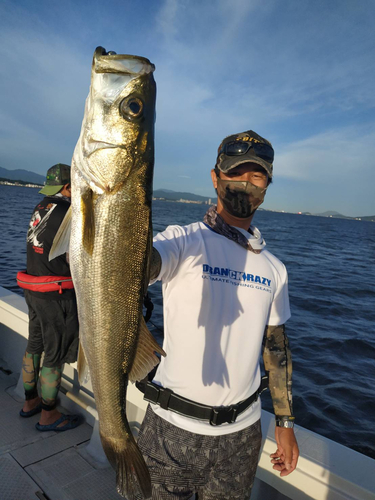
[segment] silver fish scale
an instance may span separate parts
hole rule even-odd
[[[148,241],[147,236],[150,216],[148,210],[134,210],[133,203],[124,202],[124,193],[120,190],[116,194],[97,200],[95,208],[95,240],[93,255],[81,254],[84,264],[79,267],[78,276],[79,289],[77,289],[79,300],[80,326],[84,321],[84,327],[91,335],[83,334],[82,341],[90,367],[97,406],[113,408],[114,397],[119,400],[124,397],[118,380],[123,371],[128,372],[133,361],[142,310],[142,293],[147,262],[146,249]],[[101,421],[101,432],[106,431],[106,425],[110,426],[110,434],[118,433],[118,422],[112,423],[108,419]]]

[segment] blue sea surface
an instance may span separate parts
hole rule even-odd
[[[253,222],[261,231],[269,250],[286,264],[289,275],[289,287],[292,317],[286,324],[293,357],[293,389],[294,407],[297,423],[302,426],[367,455],[375,458],[375,381],[375,224],[371,222],[258,211]],[[17,271],[25,268],[26,256],[26,234],[32,210],[41,198],[37,189],[0,185],[0,201],[3,215],[0,226],[3,241],[0,270],[0,285],[20,294],[15,278]],[[202,205],[155,201],[153,205],[154,232],[162,231],[170,224],[184,225],[202,219],[208,206]],[[152,318],[154,332],[162,334],[163,320],[161,285],[157,284],[149,288],[155,307]],[[263,408],[272,412],[272,405],[269,393],[262,395]]]

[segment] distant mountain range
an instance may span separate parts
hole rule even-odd
[[[211,198],[211,202],[214,203],[217,201],[217,197],[207,197],[185,192],[176,192],[171,190],[163,189],[158,189],[153,191],[153,197],[155,198],[162,199],[170,201],[177,201],[182,200],[200,202],[204,203],[209,201]]]
[[[44,184],[46,177],[36,173],[22,169],[10,170],[0,167],[0,177],[13,181],[20,181],[37,184],[42,185]]]
[[[315,214],[313,214],[309,212],[304,212],[301,214],[306,215],[312,215],[317,216],[334,218],[347,219],[353,219],[358,220],[358,219],[362,220],[375,222],[375,216],[366,216],[352,217],[346,216],[335,211],[324,211],[326,212]]]
[[[212,203],[216,203],[218,198],[211,198],[193,194],[185,192],[176,192],[171,190],[163,189],[156,189],[153,194],[154,198],[161,199],[168,201],[176,201],[185,200],[205,203],[211,200]],[[375,222],[375,216],[351,217],[346,216],[335,211],[326,211],[326,212],[315,214],[308,212],[304,212],[301,214],[306,215],[328,217],[336,218],[349,219],[358,219],[370,221]],[[261,208],[257,210],[265,210]]]
[[[153,193],[153,198],[169,201],[190,201],[204,203],[211,201],[211,203],[217,203],[217,197],[207,197],[186,192],[178,192],[167,189],[156,189]],[[20,181],[42,185],[45,183],[45,176],[29,171],[21,169],[11,170],[0,167],[0,178],[6,179],[12,181]],[[375,216],[367,216],[349,217],[334,211],[326,211],[326,212],[315,214],[308,212],[303,212],[302,215],[308,215],[346,219],[358,219],[375,222]]]

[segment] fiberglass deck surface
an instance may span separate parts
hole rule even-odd
[[[0,371],[0,500],[7,500],[78,500],[121,500],[121,496],[117,494],[115,487],[115,474],[110,466],[103,466],[94,462],[87,453],[85,449],[92,432],[92,427],[85,422],[75,429],[65,432],[50,432],[40,433],[34,427],[39,418],[39,414],[27,419],[21,418],[18,413],[24,402],[12,393],[17,379]]]

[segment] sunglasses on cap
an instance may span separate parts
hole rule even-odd
[[[273,163],[274,157],[274,151],[272,147],[268,145],[269,144],[247,141],[233,141],[225,144],[220,148],[219,154],[224,154],[228,156],[238,156],[245,155],[252,147],[255,155],[270,163]]]

